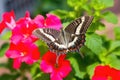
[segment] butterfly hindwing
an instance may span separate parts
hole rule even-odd
[[[71,53],[71,50],[73,52],[77,52],[75,51],[79,52],[79,48],[83,46],[85,41],[85,34],[81,34],[78,36],[79,35],[72,36],[68,44],[68,49]]]

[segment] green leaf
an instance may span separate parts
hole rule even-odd
[[[114,27],[115,38],[119,40],[120,40],[120,27]]]
[[[100,63],[97,62],[95,63],[94,63],[88,66],[87,68],[87,72],[90,76],[90,79],[92,77],[94,73],[94,68]]]
[[[36,45],[39,46],[39,51],[40,49],[41,56],[48,51],[48,47],[46,43],[44,41],[40,40],[38,40],[37,42],[36,40]]]
[[[105,29],[105,25],[103,23],[99,23],[98,28],[98,30],[104,30]]]
[[[111,53],[117,55],[115,56],[120,56],[120,47],[119,50],[115,50],[115,51]]]
[[[1,39],[6,40],[8,40],[11,36],[12,32],[10,31],[8,31],[4,33],[1,37]]]
[[[87,32],[95,32],[98,28],[98,23],[96,22],[97,23],[92,23],[88,29]]]
[[[114,50],[115,50],[115,49],[120,47],[120,41],[115,41],[111,42],[111,43],[109,51],[110,52]]]
[[[34,76],[35,76],[38,70],[40,65],[38,64],[34,64],[34,67],[33,65],[30,71],[31,75]],[[39,69],[39,71],[40,71],[40,70]],[[40,74],[39,75],[40,77]],[[37,76],[36,75],[36,77],[37,77]]]
[[[90,2],[91,8],[92,6],[94,10],[95,8],[95,11],[99,11],[104,9],[105,7],[105,5],[99,0],[91,0],[91,4]]]
[[[118,22],[118,19],[116,15],[113,13],[109,11],[108,11],[104,13],[103,14],[103,18],[109,22],[115,24],[119,23]]]
[[[83,79],[83,78],[85,74],[85,72],[80,71],[79,66],[79,65],[76,60],[76,59],[72,57],[70,58],[69,59],[75,71],[75,76],[81,79]]]
[[[63,25],[63,28],[65,28],[71,23],[69,22],[65,22],[61,25]]]
[[[43,73],[41,72],[36,75],[34,75],[36,76],[32,78],[35,80],[39,77],[41,77]]]
[[[78,4],[79,0],[67,0],[67,4],[72,7],[76,6],[74,5],[78,6]],[[81,4],[80,2],[79,4]]]
[[[68,74],[70,75],[68,75],[63,79],[66,80],[77,80],[75,76],[74,75],[74,71],[73,70]]]
[[[92,34],[90,35],[86,35],[86,43],[85,43],[88,48],[92,50],[91,51],[95,53],[96,54],[98,54],[102,52],[103,50],[102,44],[102,40],[100,36],[96,34]]]
[[[105,62],[106,60],[106,64],[108,64],[113,67],[119,69],[120,69],[120,59],[118,59],[116,55],[111,53],[111,54],[104,58],[106,58]]]
[[[105,29],[105,25],[103,23],[99,22],[94,22],[96,23],[92,23],[90,27],[88,28],[87,32],[95,32],[97,30],[104,30]]]
[[[100,4],[104,4],[106,8],[114,6],[114,0],[98,0],[102,3]]]
[[[69,12],[65,10],[56,10],[49,12],[58,16],[62,19],[64,19],[68,17]]]
[[[0,58],[2,55],[3,57],[6,51],[9,47],[9,44],[8,43],[4,43],[0,48]]]

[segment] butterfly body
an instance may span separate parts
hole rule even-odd
[[[49,49],[53,52],[57,53],[59,56],[59,54],[63,54],[69,52],[79,52],[79,48],[84,45],[85,39],[85,33],[86,31],[93,19],[93,17],[89,16],[84,16],[82,17],[77,19],[70,23],[64,30],[62,29],[59,31],[54,29],[48,28],[43,28],[35,29],[37,30],[33,31],[33,34],[37,36],[39,38],[46,42],[49,47]]]

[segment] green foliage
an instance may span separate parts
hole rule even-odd
[[[10,37],[12,33],[10,32],[12,31],[8,31],[2,35],[1,38],[3,40],[8,40]]]
[[[110,22],[114,24],[118,23],[118,21],[117,16],[113,13],[109,11],[107,13],[106,11],[103,15],[106,20],[106,21]]]
[[[120,35],[119,37],[120,33],[120,27],[115,27],[114,30],[115,35],[115,39],[120,40]]]
[[[86,38],[86,45],[90,50],[91,48],[91,51],[95,53],[96,54],[97,54],[101,53],[103,49],[102,45],[102,41],[100,36],[96,34],[90,34],[92,35],[87,35]]]
[[[108,22],[113,24],[117,24],[118,20],[116,15],[112,12],[107,10],[106,9],[110,7],[113,7],[114,1],[115,0],[59,0],[61,1],[57,0],[52,1],[48,0],[38,0],[36,7],[36,12],[33,14],[37,14],[39,13],[44,15],[49,12],[57,15],[61,18],[62,22],[64,28],[74,19],[84,15],[94,16],[94,19],[91,25],[88,29],[86,35],[86,39],[85,46],[81,47],[80,50],[81,54],[85,55],[84,56],[83,60],[78,53],[69,53],[67,54],[67,58],[70,62],[72,67],[72,72],[63,80],[90,80],[93,75],[95,67],[100,64],[109,65],[115,68],[120,69],[120,63],[119,65],[120,59],[120,27],[115,27],[114,29],[115,39],[113,40],[108,39],[107,36],[103,35],[100,35],[96,33],[96,30],[103,30],[107,27],[100,21],[103,19],[104,19]],[[10,74],[11,75],[6,75],[6,74],[0,77],[0,80],[15,80],[18,76],[22,75],[25,79],[25,76],[23,76],[22,72],[29,71],[32,76],[33,80],[49,80],[49,74],[45,74],[39,69],[39,65],[40,64],[36,63],[31,66],[23,65],[27,67],[23,67],[18,71],[12,69],[12,61],[7,62],[9,63],[4,64],[0,64],[0,66],[5,67],[11,71],[16,73],[16,75]],[[39,41],[35,43],[40,47],[41,56],[49,49],[43,41]],[[0,49],[0,56],[3,56],[5,52],[8,48],[9,47],[8,43],[4,44],[3,44]],[[8,32],[1,38],[7,40],[12,35],[10,34],[12,33]],[[14,75],[14,79],[13,77]]]
[[[4,56],[5,53],[9,46],[9,44],[8,43],[4,43],[0,48],[0,57]]]
[[[87,72],[90,76],[90,79],[92,77],[94,73],[94,68],[100,63],[97,62],[95,63],[94,63],[88,66],[87,68]]]
[[[80,71],[78,62],[77,62],[75,58],[72,57],[69,59],[72,65],[73,69],[75,72],[75,74],[74,75],[79,78],[82,78],[82,80],[85,74],[85,72]]]

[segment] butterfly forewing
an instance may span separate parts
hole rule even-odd
[[[82,26],[80,30],[80,34],[85,34],[93,19],[93,16],[84,16],[84,21]]]
[[[59,35],[60,33],[60,31],[54,29],[48,28],[39,28],[35,30],[34,29],[33,34],[44,41],[48,44],[50,44],[50,43],[55,41]]]
[[[84,45],[85,39],[85,33],[87,29],[91,23],[93,19],[93,17],[91,16],[84,16],[82,17],[77,19],[70,23],[65,29],[65,31],[71,34],[71,37],[68,44],[68,50],[71,51],[79,51],[79,48]]]
[[[91,23],[93,19],[93,17],[91,16],[83,16],[79,18],[78,18],[70,23],[65,29],[65,31],[71,34],[75,34],[78,35],[82,33],[85,33],[87,29]]]

